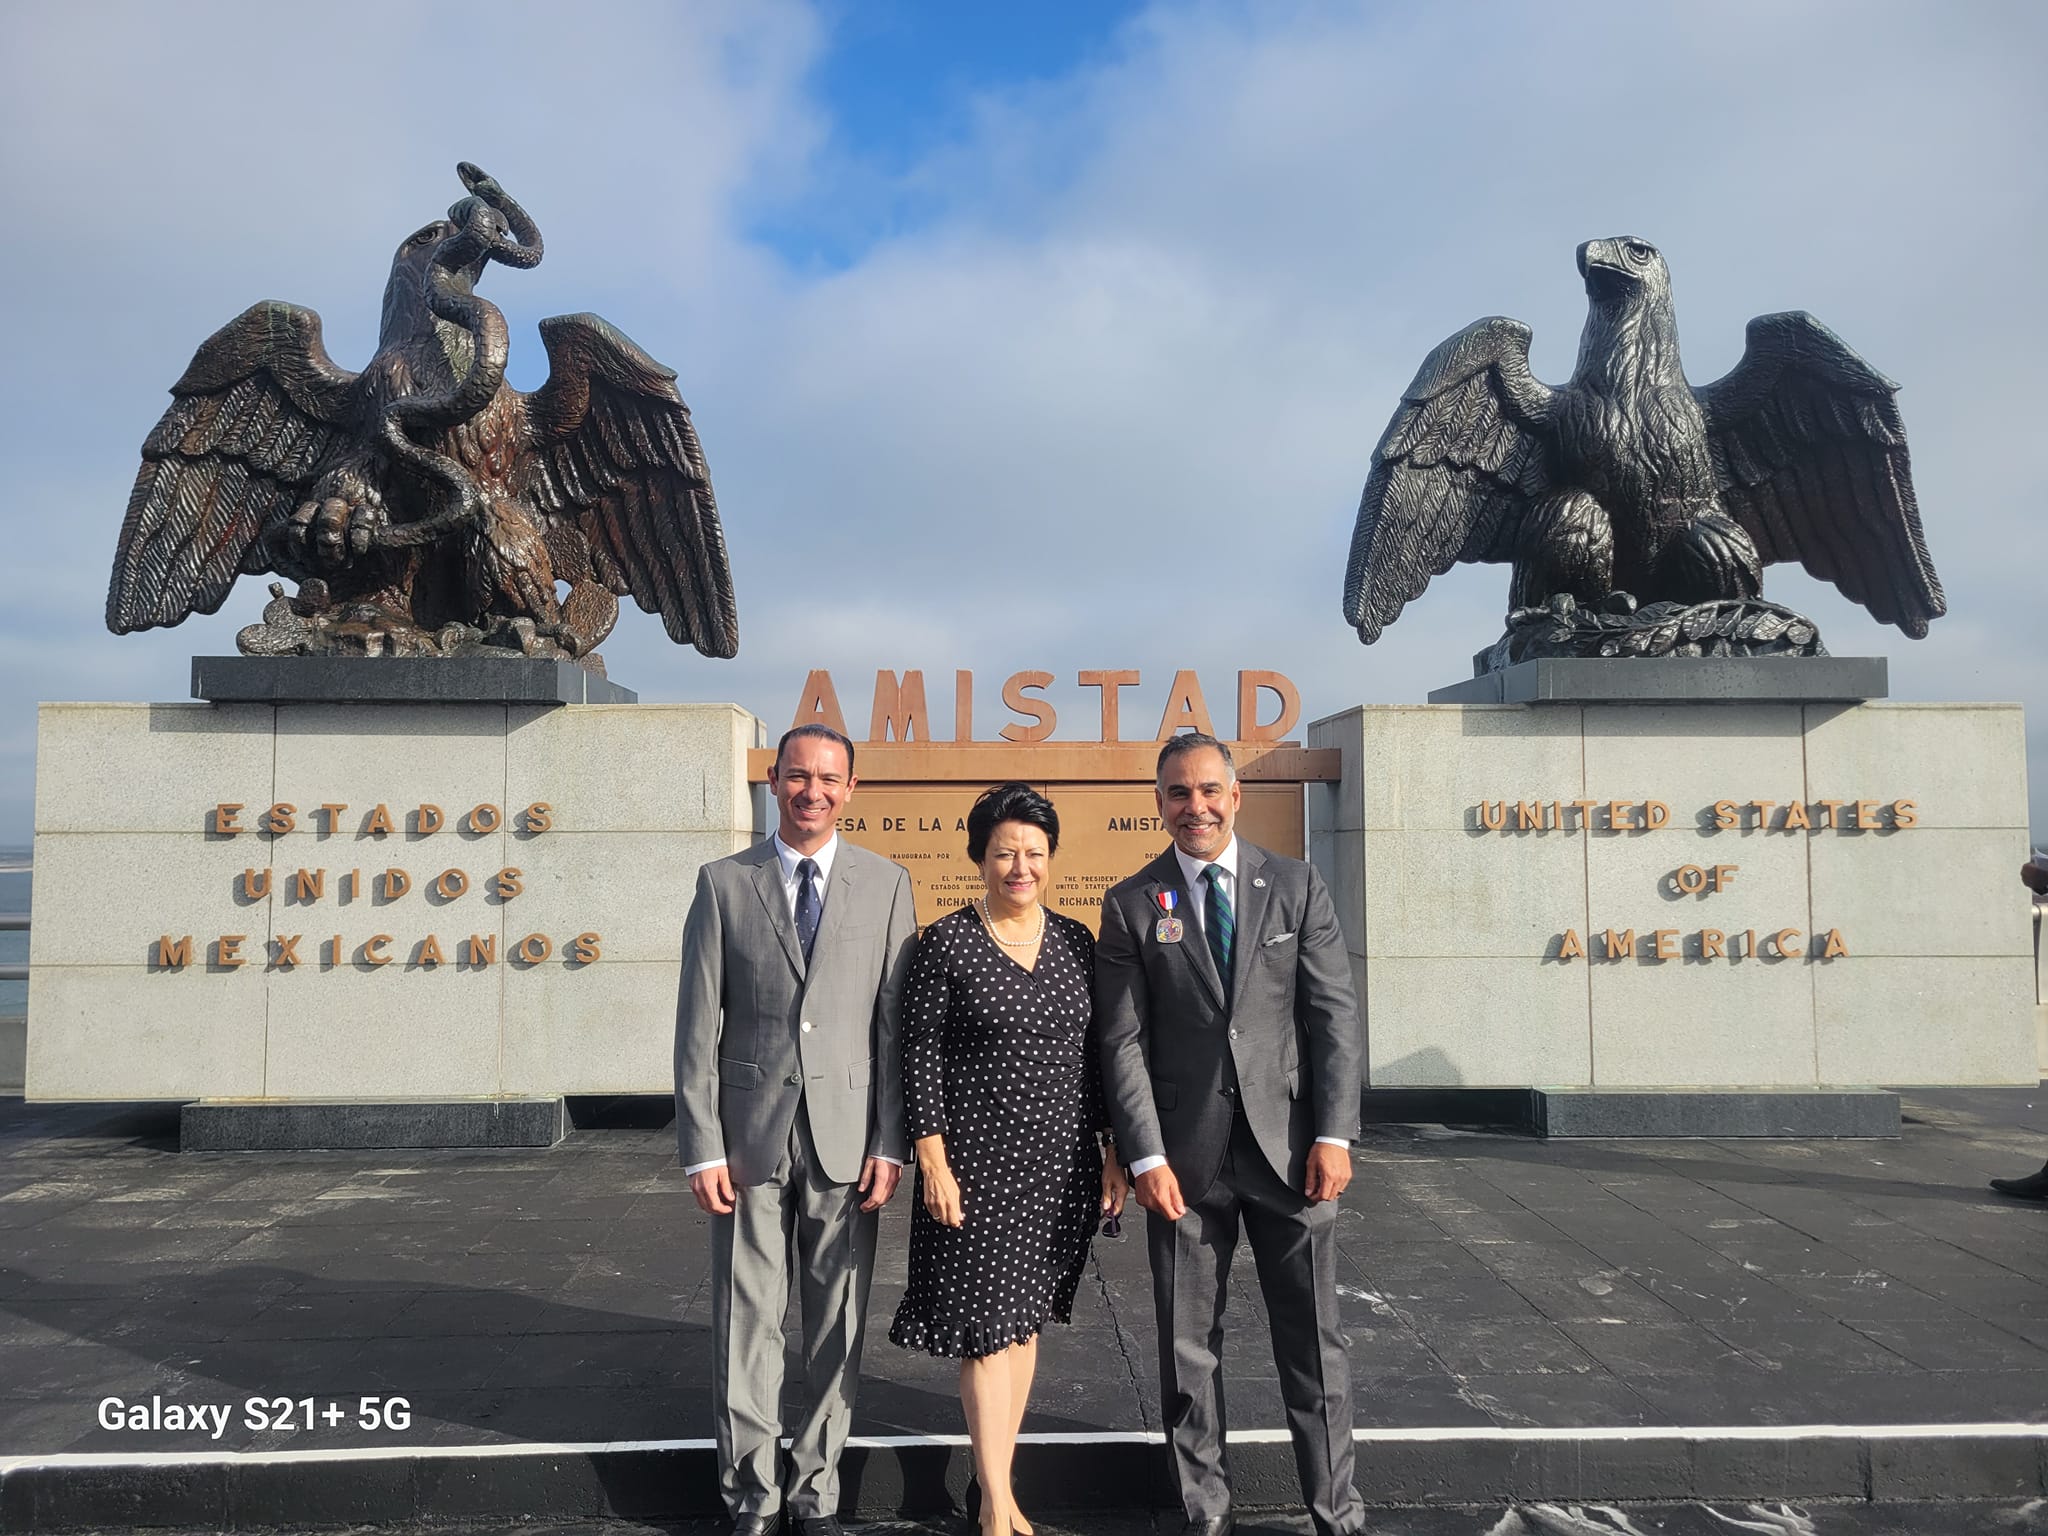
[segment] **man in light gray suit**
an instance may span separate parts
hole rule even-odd
[[[1155,795],[1174,846],[1105,895],[1096,965],[1103,1080],[1115,1133],[1147,1218],[1169,1459],[1190,1536],[1228,1536],[1233,1528],[1219,1355],[1229,1272],[1241,1227],[1249,1238],[1269,1316],[1278,1378],[1306,1502],[1319,1536],[1349,1536],[1366,1516],[1353,1480],[1353,1424],[1347,1347],[1339,1327],[1335,1266],[1336,1200],[1351,1178],[1349,1143],[1360,1116],[1362,1037],[1344,943],[1327,890],[1313,868],[1234,838],[1241,791],[1227,747],[1207,735],[1173,737],[1160,751]]]
[[[854,1406],[879,1209],[893,1195],[906,1153],[898,1056],[898,1009],[916,927],[910,878],[899,865],[838,838],[837,815],[855,787],[852,743],[821,725],[785,733],[769,780],[779,812],[778,833],[758,846],[702,867],[686,923],[675,1041],[675,1086],[680,1162],[711,1224],[714,1412],[721,1490],[739,1536],[768,1536],[786,1511],[798,1536],[838,1536],[838,1464]],[[793,1282],[800,1298],[806,1378],[786,1476],[778,1475],[784,1318]]]

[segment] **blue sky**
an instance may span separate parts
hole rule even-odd
[[[1031,88],[1052,89],[1112,55],[1119,32],[1141,7],[1123,0],[1053,0],[1031,5],[917,3],[913,0],[839,0],[819,12],[825,35],[808,81],[830,122],[827,158],[837,163],[837,174],[819,177],[805,196],[763,212],[749,230],[797,269],[815,270],[847,267],[877,241],[944,215],[943,202],[917,185],[916,169],[942,148],[968,142],[975,130],[978,105],[992,94]]]
[[[1052,670],[1063,718],[1093,719],[1079,668],[1139,667],[1125,730],[1148,735],[1177,667],[1226,697],[1238,667],[1275,667],[1302,685],[1307,715],[1424,697],[1499,632],[1506,570],[1468,566],[1439,579],[1378,645],[1361,649],[1337,613],[1345,548],[1372,446],[1424,353],[1483,313],[1531,323],[1539,375],[1568,374],[1585,305],[1571,254],[1589,236],[1642,233],[1669,258],[1688,374],[1702,384],[1734,365],[1751,315],[1806,307],[1899,381],[1928,537],[1952,611],[1916,644],[1784,566],[1766,593],[1813,613],[1836,653],[1889,655],[1895,698],[2020,700],[2029,709],[2036,828],[2048,836],[2048,659],[2041,638],[2042,306],[2048,7],[1735,0],[1618,9],[1609,3],[1032,5],[611,3],[568,14],[552,3],[163,6],[23,0],[0,10],[0,285],[10,360],[0,372],[0,504],[13,580],[0,614],[0,844],[28,839],[38,699],[182,699],[191,655],[227,652],[264,597],[248,578],[218,615],[124,638],[102,629],[105,581],[138,447],[199,340],[260,296],[319,309],[337,362],[365,363],[392,247],[456,196],[455,160],[484,164],[530,208],[548,237],[545,264],[484,283],[511,323],[514,383],[540,382],[539,318],[592,308],[677,370],[707,448],[732,552],[743,649],[722,664],[670,647],[655,621],[630,609],[605,649],[613,675],[652,699],[734,699],[780,726],[814,665],[862,702],[876,668],[975,669],[986,701],[1014,670]],[[1191,624],[1173,598],[1191,586],[1221,595],[1223,619]]]

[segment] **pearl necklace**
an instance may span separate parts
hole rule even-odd
[[[1046,926],[1046,911],[1043,903],[1039,904],[1039,923],[1036,933],[1028,939],[1013,941],[1005,938],[995,929],[985,896],[979,899],[979,908],[987,933],[999,943],[1010,948],[1026,948],[1037,944],[1042,940]]]

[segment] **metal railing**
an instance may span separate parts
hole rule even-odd
[[[0,931],[27,931],[30,927],[30,914],[24,913],[0,913]],[[27,964],[0,963],[0,981],[23,981],[28,979],[29,969]]]

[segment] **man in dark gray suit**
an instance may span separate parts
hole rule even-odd
[[[739,1536],[768,1536],[786,1510],[799,1536],[838,1536],[838,1464],[855,1402],[879,1208],[892,1196],[906,1155],[898,1053],[898,1009],[916,927],[910,881],[902,867],[837,837],[837,815],[855,787],[852,743],[824,726],[805,726],[784,734],[769,781],[780,813],[778,832],[760,845],[702,867],[685,929],[675,1042],[675,1085],[680,1161],[711,1224],[714,1415],[721,1490]],[[793,1283],[799,1295],[807,1376],[785,1477],[778,1474],[784,1317]]]
[[[1233,1528],[1219,1354],[1228,1277],[1241,1226],[1249,1239],[1271,1323],[1274,1358],[1306,1502],[1320,1536],[1346,1536],[1363,1526],[1364,1508],[1353,1481],[1353,1431],[1348,1352],[1339,1325],[1335,1272],[1336,1200],[1351,1178],[1349,1145],[1361,1110],[1361,1033],[1346,950],[1326,887],[1311,867],[1235,839],[1232,828],[1242,795],[1227,747],[1210,736],[1189,733],[1167,741],[1159,756],[1155,795],[1174,847],[1105,894],[1096,961],[1103,1081],[1118,1144],[1130,1164],[1137,1198],[1147,1209],[1168,1455],[1191,1536],[1227,1536]]]

